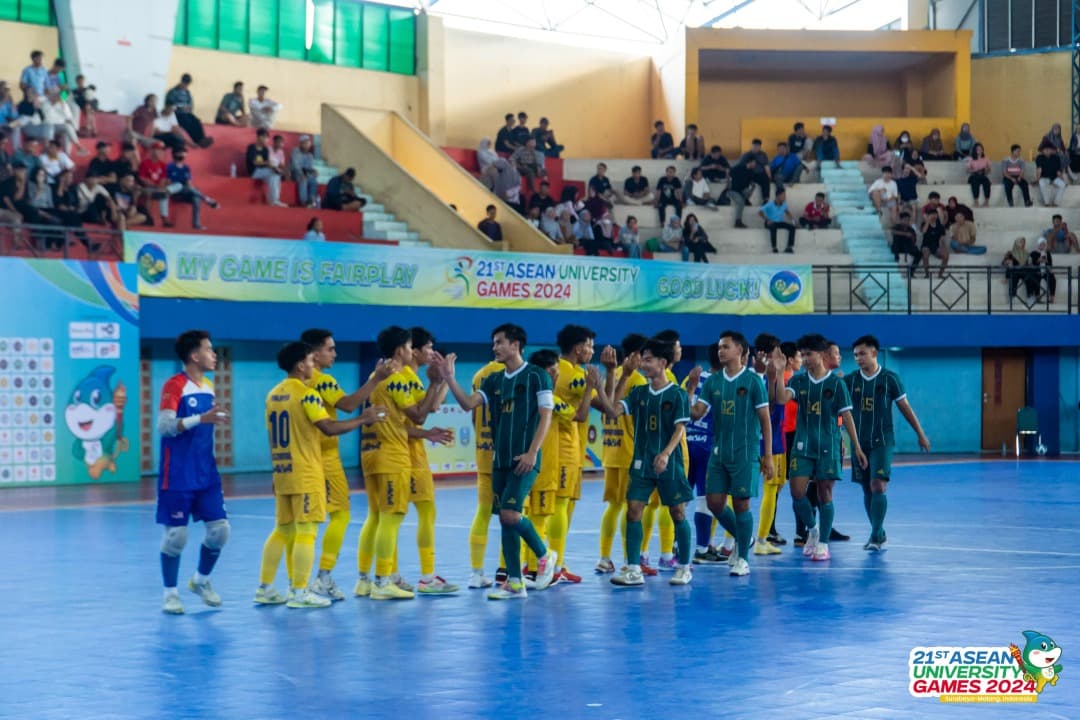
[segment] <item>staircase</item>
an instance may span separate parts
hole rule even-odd
[[[868,187],[856,161],[842,161],[841,167],[829,166],[822,167],[821,174],[833,215],[842,231],[844,244],[855,266],[896,266],[890,247],[890,239],[882,226],[881,218],[874,209],[868,195]],[[908,302],[908,286],[906,277],[898,272],[884,273],[880,271],[856,276],[853,280],[853,290],[865,305],[865,310],[898,311],[905,310]]]

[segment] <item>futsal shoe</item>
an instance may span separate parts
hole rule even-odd
[[[574,584],[578,584],[582,582],[582,578],[568,570],[568,568],[564,567],[560,569],[560,570],[557,576],[559,581]]]
[[[734,552],[734,546],[729,547],[725,545],[718,549],[718,554],[725,560],[731,557]]]
[[[688,585],[692,580],[692,565],[677,565],[674,570],[674,574],[669,581],[669,585]]]
[[[260,586],[257,590],[254,599],[255,604],[268,605],[278,605],[286,603],[287,599],[281,593],[271,586]]]
[[[787,540],[778,533],[774,532],[769,534],[767,538],[768,541],[775,546],[781,547],[787,544]]]
[[[734,576],[745,576],[749,575],[750,571],[749,565],[747,561],[741,558],[739,558],[729,571],[729,575]]]
[[[333,601],[328,597],[324,597],[313,592],[307,589],[294,589],[293,596],[286,604],[287,607],[295,609],[308,608],[323,608],[330,607]]]
[[[506,582],[487,595],[489,600],[510,600],[525,599],[527,596],[527,591],[523,582],[518,580]]]
[[[410,593],[414,592],[414,586],[409,583],[397,573],[393,573],[391,576],[391,582],[401,589]]]
[[[503,567],[499,567],[496,572],[495,577],[495,584],[500,585],[505,584],[508,578],[507,570]]]
[[[417,588],[417,592],[421,594],[430,594],[434,595],[441,594],[452,594],[458,592],[460,588],[455,584],[449,583],[439,576],[435,576],[430,580],[421,579],[418,583]]]
[[[650,577],[656,576],[658,574],[658,570],[650,565],[648,555],[642,554],[640,558],[640,570],[643,576]]]
[[[193,577],[189,582],[188,587],[190,591],[199,596],[205,604],[211,607],[220,607],[222,603],[220,596],[213,590],[208,579],[198,584]]]
[[[797,535],[793,542],[794,546],[799,547],[804,547],[806,542],[806,537],[801,535]]]
[[[829,550],[828,543],[819,542],[815,546],[812,557],[812,561],[825,561],[829,560],[831,556]]]
[[[692,561],[695,564],[703,564],[707,565],[712,564],[722,564],[726,560],[713,548],[709,548],[705,551],[695,551]]]
[[[782,553],[781,549],[772,544],[767,540],[759,540],[756,544],[753,551],[755,555],[774,555]]]
[[[341,601],[345,599],[345,594],[340,590],[331,576],[327,575],[319,575],[313,580],[310,590],[317,595],[328,598],[332,601]]]
[[[819,535],[820,531],[818,526],[808,529],[807,537],[802,552],[804,556],[809,557],[813,555],[815,548],[819,542]]]
[[[373,585],[368,575],[362,574],[358,579],[354,587],[353,595],[357,597],[369,597],[372,591]]]
[[[543,557],[539,558],[537,566],[536,585],[536,590],[543,590],[550,586],[553,582],[555,577],[555,568],[558,558],[558,553],[549,548]]]
[[[610,580],[612,584],[625,587],[634,586],[642,586],[645,582],[641,569],[634,566],[627,566],[614,575]]]
[[[164,597],[162,609],[163,613],[178,615],[184,614],[185,612],[178,593],[171,592]]]
[[[678,566],[677,560],[674,556],[668,559],[661,558],[658,563],[658,570],[662,572],[674,572]]]
[[[609,574],[615,572],[615,567],[612,560],[608,558],[601,558],[597,563],[594,569],[597,574]]]
[[[833,528],[830,533],[830,537],[828,539],[830,542],[835,541],[841,541],[841,542],[850,540],[850,536],[842,533]]]
[[[872,537],[864,544],[863,549],[870,552],[877,552],[880,550],[880,546]]]
[[[413,592],[402,588],[391,580],[387,580],[381,584],[376,583],[371,590],[370,598],[373,600],[403,600],[414,599],[415,596]]]
[[[483,589],[491,587],[494,584],[492,580],[484,576],[482,572],[474,570],[471,575],[467,585],[468,589]]]

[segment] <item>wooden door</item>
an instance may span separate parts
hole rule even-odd
[[[984,349],[982,357],[982,378],[983,400],[982,425],[982,449],[986,451],[999,451],[1004,442],[1009,453],[1013,452],[1015,438],[1017,411],[1026,404],[1026,386],[1027,354],[1025,350],[1007,349]]]

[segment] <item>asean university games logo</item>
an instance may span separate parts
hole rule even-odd
[[[139,277],[150,284],[158,284],[166,279],[168,272],[167,259],[164,251],[159,245],[148,243],[141,246],[136,255]]]
[[[456,258],[447,270],[446,277],[449,284],[445,291],[453,298],[458,299],[469,296],[471,291],[474,260],[468,256],[461,256]]]
[[[803,286],[801,279],[795,272],[788,270],[783,270],[774,274],[769,282],[769,291],[773,299],[783,305],[787,305],[796,301],[801,297]]]

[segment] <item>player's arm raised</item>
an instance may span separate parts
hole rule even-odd
[[[768,399],[770,404],[783,404],[794,398],[794,392],[784,384],[784,371],[787,366],[787,360],[782,350],[778,346],[772,352],[767,370]]]
[[[455,368],[456,355],[452,353],[444,357],[438,353],[433,353],[432,366],[438,369],[439,376],[446,382],[450,392],[463,410],[471,411],[484,404],[486,400],[482,392],[478,391],[468,394],[457,381],[454,374]]]
[[[595,407],[603,412],[609,405],[607,398],[603,396],[603,390],[599,373],[595,366],[586,366],[586,386],[580,402],[575,409],[574,422],[584,422],[588,419],[590,407]]]
[[[392,359],[380,359],[374,371],[367,381],[358,389],[352,393],[340,398],[334,406],[338,410],[347,413],[351,413],[365,403],[380,383],[392,374],[400,369],[396,361]]]

